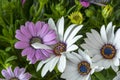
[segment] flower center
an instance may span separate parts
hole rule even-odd
[[[30,40],[30,44],[37,43],[35,42],[39,43],[42,43],[42,40],[38,37],[34,37]]]
[[[78,70],[81,75],[85,75],[89,74],[90,70],[91,72],[90,64],[88,62],[84,61],[83,61],[79,63],[78,66]]]
[[[20,80],[18,78],[14,77],[9,80]]]
[[[61,42],[59,42],[55,45],[54,50],[55,55],[59,56],[60,55],[62,54],[60,53],[66,51],[66,44]]]
[[[101,49],[101,55],[106,59],[111,59],[115,56],[116,52],[116,50],[114,46],[110,44],[105,44]]]

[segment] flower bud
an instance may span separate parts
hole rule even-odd
[[[83,21],[83,16],[80,12],[76,11],[76,12],[71,13],[73,14],[69,14],[71,15],[67,17],[70,19],[72,23],[77,24],[81,24]]]
[[[111,16],[113,9],[113,8],[111,5],[107,5],[103,8],[102,12],[102,16],[105,18],[107,18]]]

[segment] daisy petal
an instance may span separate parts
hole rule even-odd
[[[66,42],[68,47],[69,47],[73,44],[79,39],[83,36],[81,35],[79,35],[75,37],[68,42]]]
[[[42,70],[41,75],[43,77],[46,75],[49,69],[49,62],[46,64],[45,65]]]
[[[105,28],[105,26],[103,25],[100,31],[101,35],[102,38],[105,43],[107,43],[107,36]]]
[[[19,49],[23,49],[29,47],[29,44],[26,42],[19,41],[15,43],[15,48]]]
[[[94,36],[98,43],[99,42],[102,46],[104,44],[102,39],[100,35],[96,30],[92,29],[91,30],[93,36]]]
[[[48,21],[49,26],[54,30],[57,32],[57,29],[55,24],[52,18],[51,17]]]
[[[68,47],[67,51],[73,51],[79,48],[78,47],[77,45],[70,45],[72,46]]]
[[[63,55],[61,55],[58,65],[58,69],[61,73],[62,72],[65,70],[66,64],[66,57]]]
[[[77,26],[71,33],[67,39],[66,42],[68,42],[75,37],[75,36],[78,32],[83,26],[84,25],[79,25],[81,26]]]
[[[50,62],[49,69],[50,72],[53,70],[57,63],[59,59],[59,57],[57,57],[53,58]]]
[[[71,32],[76,25],[75,24],[71,24],[73,25],[70,25],[67,29],[64,34],[64,41],[66,41]]]
[[[44,44],[38,43],[34,43],[30,45],[36,49],[47,49],[52,50],[52,48]]]
[[[62,16],[62,18],[58,20],[57,24],[58,28],[58,34],[61,42],[62,40],[63,42],[63,38],[64,28],[64,18]]]
[[[54,58],[54,56],[51,56],[51,57],[45,60],[46,61],[41,61],[38,65],[36,71],[39,71],[42,67],[44,64],[48,62]]]

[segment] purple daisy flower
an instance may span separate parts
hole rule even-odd
[[[11,68],[12,67],[8,67],[7,70],[3,70],[1,71],[2,75],[6,78],[2,80],[28,80],[33,76],[27,72],[25,74],[25,70],[26,69],[17,67],[14,69],[14,73]]]
[[[20,28],[20,30],[17,30],[16,33],[15,37],[19,40],[21,41],[16,42],[15,47],[15,48],[20,49],[24,49],[21,54],[23,55],[21,56],[27,56],[27,60],[29,60],[31,64],[35,64],[38,60],[44,60],[48,58],[48,56],[49,58],[52,52],[53,54],[52,48],[50,46],[55,44],[57,43],[56,36],[57,38],[55,31],[49,28],[49,25],[44,23],[45,22],[41,22],[40,21],[36,22],[36,24],[33,24],[33,22],[26,22],[24,27],[24,25],[23,24]]]
[[[90,4],[89,0],[80,0],[80,2],[83,7],[87,7],[91,5]]]

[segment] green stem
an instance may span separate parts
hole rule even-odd
[[[32,21],[35,22],[39,16],[39,15],[41,12],[44,5],[45,4],[40,4],[39,8]]]

